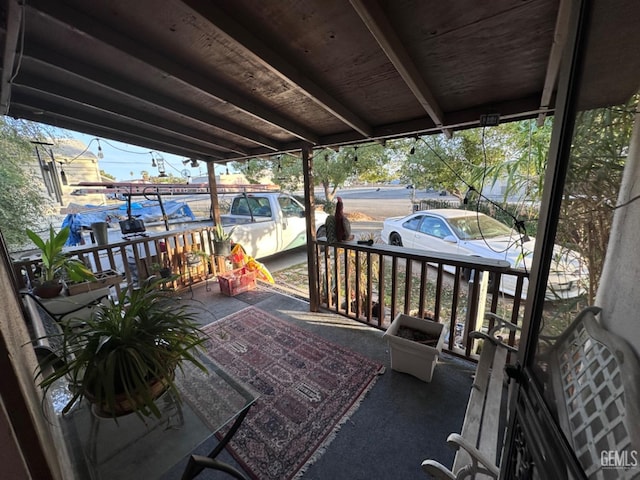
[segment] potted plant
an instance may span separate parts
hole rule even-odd
[[[226,256],[230,255],[231,251],[231,237],[235,228],[235,226],[231,228],[228,232],[225,232],[221,223],[217,223],[213,230],[214,248],[214,254],[220,256]]]
[[[167,266],[164,266],[160,263],[155,263],[151,264],[151,268],[153,272],[157,272],[159,274],[161,278],[168,278],[172,276],[171,268]]]
[[[49,231],[49,238],[45,240],[39,236],[33,231],[27,228],[26,233],[32,242],[39,248],[41,256],[40,271],[34,291],[35,294],[43,298],[51,298],[56,296],[61,292],[63,276],[74,282],[79,282],[87,280],[95,280],[95,276],[89,268],[77,258],[73,258],[64,254],[63,249],[70,232],[69,227],[64,227],[57,234],[51,225]]]
[[[72,395],[63,409],[63,413],[68,412],[75,402],[85,398],[94,404],[102,415],[116,417],[133,411],[141,417],[153,415],[160,418],[161,413],[154,400],[165,391],[170,389],[178,400],[179,396],[174,380],[176,368],[180,368],[183,361],[191,362],[204,371],[207,370],[196,357],[207,337],[198,327],[195,311],[187,305],[180,305],[175,298],[158,289],[154,283],[150,283],[139,289],[122,291],[117,302],[98,305],[84,322],[84,329],[66,329],[60,333],[46,336],[59,338],[51,344],[59,344],[55,353],[63,362],[50,372],[46,364],[39,369],[36,376],[45,392],[63,378],[67,378]]]

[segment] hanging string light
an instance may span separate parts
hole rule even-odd
[[[101,147],[100,140],[101,139],[96,139],[98,144],[98,152],[97,156],[99,159],[103,159],[104,157],[104,155]]]
[[[158,176],[161,178],[167,177],[164,158],[159,154],[157,154],[156,163],[157,161],[157,166],[159,174]]]
[[[157,166],[155,157],[153,152],[149,152],[152,158],[152,162],[151,164],[152,168],[156,168]]]
[[[68,185],[68,181],[66,173],[63,168],[63,164],[62,162],[58,162],[60,165],[60,173],[61,181],[63,185]]]
[[[416,134],[414,144],[412,146],[410,150],[410,155],[414,155],[415,153],[416,148],[416,144],[418,140],[418,136]]]
[[[354,160],[352,161],[357,162],[358,160],[357,152],[358,146],[354,146]]]
[[[282,170],[281,161],[281,155],[279,155],[278,158],[278,164],[277,168],[279,172],[280,171]]]
[[[226,173],[225,171],[226,175],[229,175],[229,170],[228,165],[225,161]]]

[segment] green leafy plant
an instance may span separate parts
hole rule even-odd
[[[135,412],[141,417],[153,415],[160,418],[161,413],[154,400],[159,394],[168,389],[179,399],[175,381],[175,371],[185,361],[192,363],[202,370],[207,371],[195,354],[208,337],[198,328],[195,311],[187,305],[177,303],[175,298],[156,288],[158,282],[152,282],[139,289],[122,291],[117,302],[97,305],[81,329],[65,329],[62,333],[50,335],[46,337],[59,337],[51,343],[60,345],[54,354],[62,360],[62,365],[50,372],[46,363],[37,371],[36,378],[42,377],[39,383],[45,392],[65,377],[69,382],[72,396],[63,409],[63,413],[67,412],[77,400],[85,398],[98,405],[104,414],[115,417],[123,413],[125,407]]]
[[[63,228],[56,234],[53,226],[49,226],[49,238],[45,240],[39,236],[33,231],[27,228],[26,233],[30,240],[40,249],[41,255],[41,282],[52,282],[65,276],[69,280],[75,282],[80,282],[86,280],[95,280],[95,277],[90,269],[82,262],[79,259],[70,257],[63,253],[63,248],[69,236],[70,230],[68,226]]]
[[[231,228],[228,232],[225,232],[221,223],[217,223],[213,230],[213,236],[215,242],[223,242],[230,241],[233,233],[235,229],[235,226]]]

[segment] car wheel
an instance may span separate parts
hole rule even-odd
[[[316,238],[322,237],[326,238],[327,234],[326,231],[326,227],[325,225],[321,225],[318,229],[316,233]]]
[[[390,236],[390,245],[401,246],[402,246],[402,240],[399,234],[394,232]]]

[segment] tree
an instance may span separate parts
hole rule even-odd
[[[589,270],[589,301],[592,302],[599,283],[606,252],[612,222],[633,127],[638,98],[635,97],[625,105],[580,112],[577,116],[569,169],[567,175],[557,234],[557,241],[578,250],[587,261]]]
[[[336,150],[328,148],[313,151],[313,174],[314,186],[322,186],[326,200],[332,202],[339,188],[343,187],[348,180],[354,178],[369,182],[376,182],[388,179],[389,175],[386,165],[389,161],[389,150],[378,144],[368,144],[355,147],[347,147]],[[246,162],[234,162],[233,167],[242,173],[252,183],[259,183],[261,178],[268,177],[284,191],[294,191],[299,190],[303,182],[302,161],[298,156],[284,154],[277,157],[266,159],[252,159]]]
[[[27,243],[28,239],[25,232],[25,228],[38,229],[42,226],[42,218],[48,213],[47,209],[51,207],[51,203],[43,194],[42,182],[34,155],[34,147],[30,140],[44,141],[47,133],[36,124],[29,122],[11,120],[5,116],[0,122],[0,195],[0,228],[5,241],[11,249],[15,249]]]
[[[100,170],[100,175],[103,179],[107,179],[111,180],[115,182],[116,181],[116,177],[113,175],[103,170]]]

